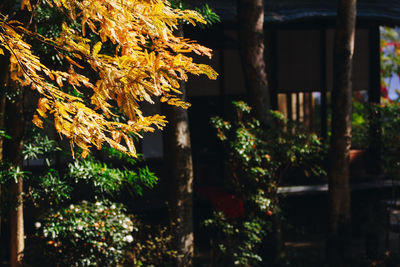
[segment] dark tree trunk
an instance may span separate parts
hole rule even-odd
[[[23,141],[25,130],[24,105],[24,92],[25,88],[21,88],[9,79],[5,79],[9,87],[13,87],[15,96],[10,99],[6,98],[5,104],[4,123],[6,134],[12,137],[3,141],[2,160],[9,163],[15,168],[22,170],[22,159]],[[13,180],[9,181],[5,188],[10,196],[10,203],[16,203],[10,209],[9,213],[10,235],[10,267],[22,266],[22,261],[24,246],[24,225],[23,202],[23,182],[22,177],[18,177],[17,181]],[[19,1],[11,0],[5,0],[0,5],[0,12],[7,15],[23,23],[24,27],[28,28],[31,24],[34,13],[26,10],[20,10],[16,4]],[[31,4],[35,10],[40,1],[31,1]],[[6,67],[8,73],[8,64],[1,64],[1,68]]]
[[[19,94],[13,98],[6,100],[5,119],[5,125],[6,133],[12,138],[4,140],[3,151],[3,159],[11,164],[15,168],[19,167],[22,170],[22,153],[24,129],[23,98],[22,92],[19,92]],[[10,267],[22,266],[22,261],[24,246],[24,228],[23,205],[23,184],[22,177],[20,177],[16,180],[10,180],[7,185],[7,189],[10,193],[11,203],[16,204],[10,208],[9,218],[10,228]]]
[[[3,130],[4,128],[4,121],[5,105],[5,101],[6,99],[3,91],[0,94],[0,129]],[[0,162],[3,162],[3,149],[4,137],[0,136]],[[2,237],[3,232],[2,234],[3,217],[1,216],[0,216],[0,241]],[[3,198],[2,190],[3,188],[0,183],[0,207],[1,205],[2,200],[3,202],[2,196]],[[0,90],[2,89],[2,86],[0,86],[1,89]],[[1,253],[0,256],[1,258]]]
[[[193,187],[193,171],[190,136],[188,117],[187,110],[165,104],[163,104],[163,113],[167,116],[168,124],[164,131],[164,157],[166,165],[167,175],[170,187],[169,192],[169,198],[170,218],[173,225],[175,248],[180,256],[177,260],[176,266],[192,266],[193,262],[194,248],[193,221],[193,201],[192,197]],[[185,82],[180,82],[180,88],[182,92],[182,100],[186,100]],[[177,35],[183,36],[182,26],[177,32]]]
[[[330,262],[334,267],[340,262],[344,262],[351,254],[351,221],[350,198],[349,171],[349,152],[351,144],[352,81],[352,68],[354,48],[356,13],[356,0],[338,0],[338,6],[337,25],[334,42],[334,85],[332,95],[332,134],[330,142],[330,158],[329,181],[329,195],[330,211],[328,237],[328,248],[327,255]]]
[[[1,57],[0,60],[0,115],[0,130],[4,130],[5,108],[6,99],[5,92],[5,86],[8,74],[8,68],[9,62],[6,57]],[[2,230],[3,230],[3,216],[0,216],[0,247],[3,247],[6,243],[4,239],[5,237]],[[4,137],[0,137],[0,162],[3,162],[3,151]],[[3,189],[4,187],[0,185],[0,205],[3,200]],[[1,257],[3,257],[3,252],[1,252],[0,257],[0,260],[4,260]]]
[[[2,160],[10,164],[15,168],[19,167],[22,171],[22,157],[23,139],[25,124],[23,109],[23,88],[20,89],[12,82],[7,78],[8,68],[8,60],[3,59],[9,57],[3,57],[0,68],[4,79],[1,85],[4,93],[4,86],[13,86],[16,95],[10,99],[6,98],[4,102],[4,128],[7,135],[11,136],[11,139],[7,139],[3,140],[2,149]],[[18,177],[17,181],[11,180],[2,188],[3,192],[7,191],[7,195],[11,198],[10,203],[16,204],[9,208],[9,217],[10,255],[10,266],[15,267],[22,266],[22,261],[24,246],[24,227],[23,204],[23,184],[22,177]],[[16,9],[16,0],[5,0],[0,5],[0,12],[21,21],[26,27],[32,15],[29,12]],[[16,93],[19,89],[21,91]]]
[[[0,118],[1,127],[11,139],[7,139],[1,138],[1,143],[0,154],[1,161],[11,164],[14,168],[18,167],[22,170],[22,142],[24,131],[23,96],[22,92],[9,80],[8,75],[8,70],[9,62],[6,56],[0,59],[0,64],[1,80],[0,78],[2,93],[1,91]],[[6,185],[1,188],[3,192],[7,191],[7,196],[10,197],[9,202],[15,206],[10,207],[8,225],[9,229],[10,245],[10,267],[22,266],[22,259],[24,247],[24,224],[22,195],[23,189],[22,177],[19,177],[16,182],[15,180],[8,181]],[[16,95],[10,98],[6,97],[6,88],[13,85]]]
[[[259,120],[264,127],[271,127],[272,122],[270,118],[269,111],[271,107],[271,96],[268,83],[266,68],[266,64],[264,32],[264,7],[263,0],[237,0],[239,31],[239,35],[241,62],[243,70],[249,105],[252,107],[253,116]],[[282,246],[281,241],[281,227],[279,218],[274,216],[273,221],[273,233],[272,237],[265,241],[266,252],[264,256],[268,258],[272,262],[278,258]]]
[[[241,60],[243,69],[246,88],[248,92],[249,104],[253,109],[254,116],[264,124],[268,124],[269,119],[268,111],[270,107],[270,99],[267,80],[266,67],[264,53],[264,11],[263,0],[238,0],[239,35]]]

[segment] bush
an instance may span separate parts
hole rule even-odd
[[[83,201],[79,204],[70,206],[51,213],[35,225],[38,229],[34,244],[27,248],[27,254],[25,258],[36,266],[114,266],[121,261],[129,244],[134,241],[134,232],[138,231],[135,220],[126,214],[126,209],[121,205],[104,200],[93,203]],[[33,255],[40,251],[40,255]]]
[[[352,137],[352,148],[370,149],[374,153],[380,151],[380,154],[383,172],[395,178],[399,178],[398,174],[400,173],[400,149],[399,145],[400,135],[400,103],[396,101],[389,101],[382,98],[383,104],[379,105],[357,102],[353,103]],[[376,162],[371,162],[371,166],[377,164]],[[377,132],[372,132],[373,129]]]
[[[135,234],[135,240],[129,248],[127,252],[127,256],[124,262],[124,266],[145,266],[150,267],[154,266],[158,267],[165,266],[174,266],[173,262],[178,255],[177,251],[172,249],[173,244],[172,243],[173,237],[171,234],[171,229],[168,227],[146,225],[139,222],[137,226],[139,230]]]
[[[374,112],[378,114],[378,118],[380,119],[381,133],[381,154],[383,171],[390,176],[395,179],[400,179],[400,102],[389,102],[383,105],[378,105],[374,106]]]
[[[33,221],[40,221],[35,224],[38,228],[34,234],[27,226],[28,240],[24,258],[25,264],[35,266],[114,266],[121,263],[125,260],[127,251],[132,251],[132,247],[137,247],[143,238],[139,232],[138,228],[146,228],[135,218],[126,214],[126,209],[120,204],[113,203],[108,200],[96,201],[102,199],[123,200],[125,196],[141,196],[146,189],[153,188],[157,183],[158,179],[139,158],[131,158],[113,149],[104,149],[103,153],[98,152],[96,158],[90,156],[85,159],[72,159],[61,166],[56,164],[52,158],[52,153],[57,150],[56,143],[37,131],[25,145],[24,154],[26,160],[39,159],[44,159],[47,164],[30,172],[17,168],[11,168],[6,164],[0,168],[0,184],[24,175],[24,185],[29,189],[24,196],[25,205],[34,208]],[[155,247],[147,248],[149,257],[158,253],[161,248],[157,243]],[[1,205],[10,205],[3,200]],[[158,233],[154,233],[154,238],[158,238]],[[141,260],[145,262],[143,255]]]
[[[214,213],[213,218],[206,220],[204,224],[214,231],[216,238],[215,247],[220,253],[218,262],[231,266],[235,265],[242,266],[259,266],[263,261],[260,249],[265,239],[271,231],[276,220],[280,216],[279,199],[277,192],[278,187],[284,180],[288,181],[302,172],[304,177],[317,177],[326,175],[323,165],[326,154],[326,147],[315,134],[306,133],[297,123],[287,121],[280,113],[271,111],[271,115],[275,121],[275,125],[267,127],[261,125],[259,121],[250,115],[251,109],[245,102],[234,102],[236,115],[232,122],[226,121],[219,117],[210,119],[217,131],[218,138],[225,146],[227,170],[225,179],[224,190],[239,198],[242,202],[244,210],[242,218],[227,218],[228,214]]]
[[[366,149],[368,146],[368,129],[369,125],[368,118],[368,106],[364,103],[356,101],[353,101],[352,122],[352,132],[351,147],[354,149]]]

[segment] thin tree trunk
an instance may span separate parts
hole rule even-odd
[[[190,135],[187,110],[165,104],[163,106],[163,112],[169,122],[164,132],[164,158],[166,161],[166,168],[170,186],[169,195],[170,218],[173,224],[175,248],[180,256],[177,260],[176,266],[192,266],[193,262],[194,248],[193,221],[193,201],[192,197],[193,187],[193,169],[191,149]],[[182,100],[186,100],[185,82],[181,82],[180,87],[182,93]],[[183,37],[183,30],[181,26],[176,34]]]
[[[4,124],[7,135],[12,137],[3,141],[3,160],[9,163],[15,168],[22,170],[22,159],[23,139],[25,131],[24,106],[24,88],[20,88],[8,79],[8,86],[13,86],[15,91],[16,95],[10,99],[6,99],[5,108]],[[17,267],[22,266],[22,261],[25,242],[24,241],[24,225],[23,202],[23,184],[22,177],[18,177],[16,181],[12,180],[2,189],[8,191],[11,198],[11,203],[15,203],[15,206],[11,207],[9,213],[10,235],[10,267]],[[34,13],[23,10],[16,9],[16,0],[7,0],[0,4],[0,9],[3,14],[13,14],[14,18],[22,22],[27,29],[31,23]],[[35,10],[40,1],[31,1],[31,5]]]
[[[12,208],[10,212],[10,267],[17,267],[22,266],[23,253],[24,249],[24,222],[22,197],[23,189],[23,185],[22,178],[18,178],[18,182],[13,182],[9,188],[13,193],[15,197],[15,201],[17,202],[17,206]]]
[[[330,210],[327,255],[332,266],[337,266],[337,263],[345,261],[351,254],[351,222],[349,172],[349,152],[351,144],[352,81],[352,68],[354,48],[356,15],[356,0],[338,0],[338,9],[337,26],[335,34],[334,53],[334,86],[332,94],[332,134],[330,142],[329,196]]]
[[[0,130],[4,130],[5,107],[5,103],[6,98],[5,93],[5,85],[8,74],[8,69],[9,61],[5,58],[7,57],[2,57],[0,60],[0,91],[1,89],[0,96]],[[0,247],[3,247],[3,244],[6,244],[6,242],[3,242],[4,235],[2,229],[3,231],[3,216],[0,216]],[[0,137],[0,162],[3,162],[3,151],[4,137]],[[0,185],[0,205],[3,200],[3,186]],[[0,259],[2,260],[1,258],[4,254],[0,253]]]
[[[5,122],[6,133],[13,138],[5,140],[3,150],[3,159],[12,164],[14,168],[18,167],[22,170],[22,153],[24,129],[23,98],[23,94],[19,93],[17,96],[10,100],[6,99]],[[22,261],[24,246],[24,228],[23,205],[23,186],[22,177],[18,177],[17,181],[12,180],[8,182],[7,189],[9,191],[12,198],[10,203],[15,203],[15,206],[11,207],[9,216],[10,230],[10,266],[13,267],[22,266]]]
[[[263,0],[238,0],[239,35],[241,60],[244,74],[245,83],[249,98],[249,104],[253,109],[253,113],[257,119],[265,125],[267,125],[269,121],[269,116],[268,111],[270,107],[270,98],[267,79],[266,68],[264,53],[264,11]]]
[[[4,92],[0,93],[0,129],[3,130],[4,130],[4,122],[5,104],[5,100],[6,100]],[[3,162],[3,149],[4,137],[0,136],[0,162]],[[3,218],[1,215],[0,217],[0,239],[1,241],[2,233]],[[3,188],[0,183],[0,205],[3,197],[2,190]],[[1,88],[2,88],[1,84],[0,87]]]

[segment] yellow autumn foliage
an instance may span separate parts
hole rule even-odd
[[[165,117],[160,115],[144,116],[140,109],[140,102],[145,101],[152,103],[156,99],[184,108],[190,106],[179,98],[179,80],[188,80],[188,74],[200,75],[205,74],[211,79],[216,79],[217,74],[210,66],[194,63],[188,52],[211,57],[211,50],[191,40],[175,36],[173,32],[181,21],[186,21],[194,25],[205,22],[199,13],[194,11],[173,9],[167,0],[47,0],[47,3],[60,9],[72,19],[80,22],[83,30],[77,31],[63,23],[61,35],[53,41],[25,28],[18,21],[10,21],[0,13],[0,56],[7,50],[10,57],[10,77],[22,86],[29,86],[41,95],[33,121],[39,128],[44,124],[40,118],[53,117],[56,130],[70,140],[72,152],[75,145],[79,146],[83,151],[81,156],[86,157],[91,147],[101,148],[104,143],[133,156],[137,155],[130,135],[140,135],[141,131],[150,132],[157,128],[162,129],[167,122]],[[64,53],[59,54],[69,65],[68,72],[51,69],[41,63],[40,58],[32,53],[31,47],[26,41],[27,36],[34,37]],[[80,97],[67,93],[66,85],[71,86],[79,92],[79,88],[88,88],[92,93],[89,105]],[[122,122],[116,120],[112,110],[116,106],[126,115],[128,121]],[[116,47],[114,55],[102,53],[102,45],[109,41]],[[101,42],[93,43],[86,36],[88,31],[99,36]],[[89,78],[84,66],[88,66],[97,73],[98,79]],[[32,7],[29,0],[23,0],[21,8],[31,11]]]

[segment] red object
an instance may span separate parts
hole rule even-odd
[[[386,87],[381,87],[381,96],[385,98],[388,98],[388,91]]]
[[[360,91],[356,91],[354,96],[357,101],[362,101],[363,99],[363,97]]]
[[[400,42],[387,42],[383,45],[386,46],[399,46],[400,44]]]
[[[195,189],[197,192],[209,200],[215,210],[223,212],[229,219],[242,218],[244,217],[244,210],[243,203],[242,199],[234,195],[214,187],[200,187]]]

